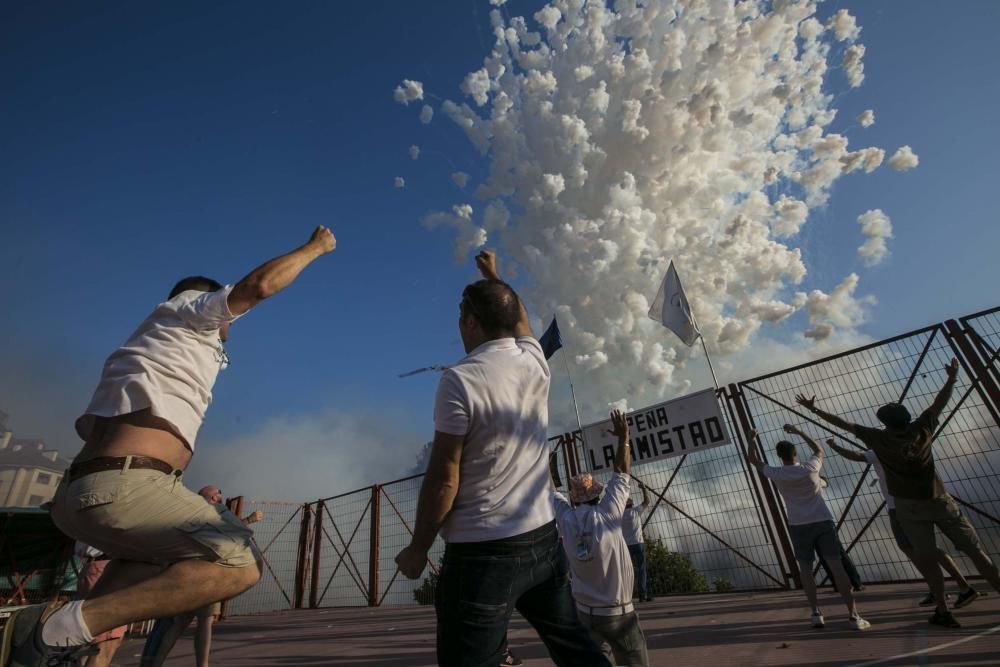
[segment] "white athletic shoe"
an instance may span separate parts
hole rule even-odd
[[[814,628],[822,628],[826,625],[822,613],[816,611],[811,614],[811,623]]]
[[[871,623],[859,616],[854,616],[849,619],[849,624],[852,629],[861,631],[869,629],[871,627]]]

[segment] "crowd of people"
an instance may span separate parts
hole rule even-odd
[[[434,404],[435,432],[410,544],[395,557],[400,572],[411,579],[422,576],[434,539],[443,537],[446,547],[435,593],[437,659],[442,666],[491,667],[519,663],[507,646],[507,628],[515,610],[534,627],[556,665],[577,667],[650,664],[636,603],[650,600],[641,528],[651,497],[641,482],[642,505],[633,505],[629,425],[624,413],[612,411],[612,433],[617,439],[613,473],[604,485],[588,472],[570,478],[568,498],[550,477],[548,433],[549,367],[520,297],[500,276],[494,252],[484,251],[475,258],[483,278],[465,287],[459,306],[458,328],[467,355],[442,373]],[[97,666],[130,622],[161,618],[144,655],[144,665],[159,665],[192,619],[199,618],[199,667],[207,666],[211,624],[219,602],[249,590],[261,576],[261,558],[247,523],[221,504],[221,492],[213,486],[194,493],[182,481],[219,372],[229,363],[224,346],[234,320],[290,285],[307,266],[336,248],[333,232],[321,226],[299,248],[266,262],[232,286],[199,276],[182,279],[106,362],[90,404],[75,426],[85,445],[62,480],[49,511],[58,528],[80,542],[88,574],[81,579],[81,599],[23,608],[13,619],[8,667],[77,665],[86,653]],[[967,556],[990,585],[1000,592],[1000,574],[935,472],[932,443],[940,415],[954,386],[958,363],[947,366],[948,381],[931,406],[914,421],[899,403],[882,407],[877,414],[882,430],[853,424],[817,408],[815,398],[797,397],[802,408],[859,439],[869,449],[854,451],[830,442],[831,449],[847,458],[876,466],[898,545],[926,578],[935,610],[930,623],[958,627],[948,605],[941,568],[955,576],[961,590],[955,608],[971,603],[978,595],[935,543],[935,525]],[[782,465],[765,465],[755,443],[748,447],[748,461],[777,486],[787,509],[789,531],[814,627],[824,626],[812,569],[815,554],[824,559],[846,608],[851,629],[868,630],[854,595],[861,582],[850,582],[832,515],[823,498],[823,447],[800,428],[786,424],[785,431],[802,439],[811,453],[803,463],[794,444],[784,439],[774,446]]]

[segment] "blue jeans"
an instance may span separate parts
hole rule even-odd
[[[633,566],[635,586],[638,591],[638,595],[641,600],[645,600],[649,598],[647,580],[646,563],[643,543],[639,543],[632,545],[628,545],[628,548]]]
[[[437,656],[440,667],[495,667],[500,664],[506,645],[506,634],[509,620],[515,608],[533,626],[546,646],[553,662],[561,667],[611,667],[579,620],[571,592],[568,566],[555,524],[552,522],[528,533],[500,540],[477,543],[451,543],[447,545],[435,593],[435,605],[437,616]]]
[[[150,632],[147,636],[142,653],[142,657],[143,661],[153,661],[161,644],[164,636],[173,624],[174,618],[162,618],[156,620]]]

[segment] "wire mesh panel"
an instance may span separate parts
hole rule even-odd
[[[414,526],[420,487],[423,481],[423,474],[382,485],[381,524],[379,578],[381,591],[379,597],[382,605],[432,604],[431,584],[436,578],[437,570],[444,552],[444,542],[439,536],[435,541],[428,555],[429,562],[422,576],[416,580],[408,579],[398,572],[394,558],[410,542]]]
[[[780,561],[771,539],[765,514],[761,510],[755,489],[739,447],[730,414],[722,410],[733,443],[683,456],[633,464],[633,477],[652,488],[650,509],[643,513],[644,535],[647,542],[658,539],[671,551],[685,555],[710,584],[728,582],[735,589],[783,588],[785,580]],[[631,496],[636,507],[641,503],[641,491],[633,483]],[[594,475],[606,484],[611,472],[605,471]]]
[[[260,511],[262,517],[251,525],[254,532],[254,540],[262,554],[264,561],[261,578],[257,585],[230,601],[226,611],[230,615],[257,613],[293,608],[295,576],[300,534],[302,504],[276,501],[243,499],[240,518],[247,518]]]
[[[318,505],[316,527],[312,534],[313,543],[319,541],[319,561],[312,564],[314,576],[310,582],[316,592],[316,606],[322,607],[359,606],[368,606],[368,586],[371,528],[372,488],[365,488],[351,493],[320,501]]]
[[[884,403],[903,401],[914,415],[927,408],[945,381],[944,367],[956,353],[941,327],[934,326],[833,357],[740,383],[744,399],[760,436],[765,456],[772,463],[778,463],[773,447],[778,440],[795,438],[784,435],[782,424],[795,424],[817,439],[833,437],[847,447],[863,447],[853,436],[820,421],[795,403],[795,394],[816,395],[818,404],[827,412],[835,413],[852,422],[878,428],[875,412]],[[828,483],[824,498],[840,524],[840,537],[845,546],[853,544],[850,553],[863,578],[869,581],[897,581],[920,576],[894,543],[876,478],[870,467],[832,454],[826,458],[822,473]],[[954,393],[943,415],[934,450],[938,473],[954,496],[996,517],[1000,486],[996,476],[1000,468],[998,430],[968,376],[960,374]],[[967,511],[989,554],[1000,554],[1000,525],[972,511]],[[941,546],[951,550],[949,541],[938,538]]]

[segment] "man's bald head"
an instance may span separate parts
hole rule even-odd
[[[211,504],[216,505],[221,504],[223,501],[222,491],[217,486],[211,485],[207,485],[197,492]]]

